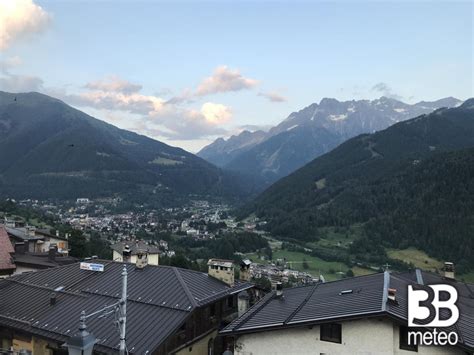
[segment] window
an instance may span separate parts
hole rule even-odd
[[[187,322],[183,323],[179,329],[178,328],[178,333],[181,333],[186,331],[186,323]]]
[[[212,338],[210,338],[208,342],[208,355],[214,355],[214,339]]]
[[[404,326],[400,326],[399,329],[399,345],[400,349],[405,350],[417,352],[419,347],[415,344],[411,344],[411,346],[408,342],[408,333],[410,329],[408,327]]]
[[[233,296],[231,296],[227,298],[227,307],[229,308],[233,308],[234,306],[234,300]]]
[[[342,329],[341,324],[337,324],[333,323],[331,324],[322,324],[320,327],[320,340],[325,341],[337,343],[341,343],[342,341]]]

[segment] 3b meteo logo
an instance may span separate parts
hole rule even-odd
[[[449,327],[454,325],[459,319],[459,310],[456,304],[458,297],[457,290],[452,286],[445,284],[439,284],[435,285],[431,285],[422,289],[414,289],[410,284],[408,287],[408,327],[416,327],[435,328],[431,331],[408,331],[408,340],[409,344],[418,345],[455,345],[458,341],[458,334],[453,331],[450,332],[440,331],[435,327]]]

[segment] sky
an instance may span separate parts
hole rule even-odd
[[[473,2],[437,1],[274,1],[154,1],[0,0],[0,90],[12,92],[38,91],[55,97],[97,118],[195,153],[218,137],[228,137],[245,129],[267,129],[283,120],[290,114],[326,97],[342,100],[372,99],[387,96],[411,103],[451,96],[464,100],[473,96]]]

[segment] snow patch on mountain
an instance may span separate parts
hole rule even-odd
[[[337,115],[331,114],[330,116],[329,114],[329,119],[333,121],[338,121],[345,120],[348,116],[347,114],[343,114]]]

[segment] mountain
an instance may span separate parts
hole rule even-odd
[[[236,195],[241,191],[236,178],[200,158],[179,148],[172,147],[150,138],[105,123],[67,105],[62,101],[37,93],[12,94],[0,91],[0,191],[3,196],[42,198],[48,197],[71,198],[86,196],[107,196],[117,193],[145,196],[152,198],[173,200],[178,195],[194,194],[207,195]]]
[[[225,141],[223,138],[219,138],[209,145],[203,148],[198,154],[198,156],[215,165],[222,167],[235,158],[239,154],[250,149],[259,143],[262,142],[266,135],[266,132],[260,130],[252,132],[245,130],[238,135],[234,135]]]
[[[320,229],[330,226],[340,227],[363,224],[364,248],[375,245],[399,248],[414,246],[442,259],[460,263],[466,269],[474,269],[474,138],[474,99],[470,99],[457,108],[443,109],[397,124],[375,134],[364,134],[349,140],[330,152],[314,160],[302,168],[274,184],[241,210],[242,217],[253,213],[268,221],[267,227],[275,236],[297,240],[303,243],[317,240]]]
[[[286,119],[263,136],[260,132],[257,139],[246,131],[237,137],[233,136],[226,141],[221,138],[203,149],[198,155],[222,167],[248,174],[257,174],[261,176],[267,185],[289,174],[315,158],[331,150],[343,142],[362,133],[370,133],[384,129],[394,124],[432,111],[441,107],[453,107],[459,105],[460,101],[454,98],[447,98],[432,102],[422,102],[412,105],[390,98],[382,97],[376,100],[340,101],[324,97],[319,104],[315,103],[297,112],[293,112]],[[238,141],[239,145],[234,144]]]

